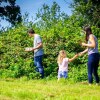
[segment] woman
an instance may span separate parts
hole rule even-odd
[[[93,73],[96,81],[97,86],[99,82],[98,72],[99,60],[98,44],[97,37],[96,39],[95,35],[92,34],[92,31],[90,27],[86,27],[85,30],[86,34],[85,32],[86,36],[86,42],[88,43],[82,43],[82,46],[84,46],[88,48],[79,54],[82,55],[87,52],[88,52],[88,65],[87,63],[88,67],[88,81],[90,85],[93,83],[93,79],[92,75]]]

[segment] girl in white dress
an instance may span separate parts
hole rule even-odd
[[[66,51],[65,50],[61,50],[59,53],[57,61],[59,67],[58,74],[58,80],[63,77],[66,79],[68,76],[68,63],[72,61],[78,57],[78,54],[77,54],[72,58],[67,58],[66,53]]]

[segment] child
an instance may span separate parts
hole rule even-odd
[[[58,74],[58,82],[61,77],[67,78],[68,74],[68,63],[72,61],[79,56],[78,55],[77,53],[73,58],[67,58],[66,55],[66,51],[65,50],[61,50],[59,53],[57,61],[59,67]]]

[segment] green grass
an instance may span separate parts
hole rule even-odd
[[[0,100],[100,100],[100,86],[96,86],[94,83],[92,86],[90,86],[86,83],[76,83],[68,82],[68,80],[64,81],[66,80],[61,80],[60,82],[56,82],[58,81],[54,79],[52,80],[45,80],[47,79],[39,80],[31,80],[27,81],[26,79],[26,81],[21,79],[13,80],[14,79],[10,79],[8,80],[0,80]]]

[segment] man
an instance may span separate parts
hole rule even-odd
[[[41,78],[45,77],[44,76],[44,71],[42,63],[43,54],[44,54],[43,50],[42,37],[41,39],[40,35],[36,34],[34,30],[32,29],[30,29],[29,28],[28,33],[30,37],[34,37],[34,41],[33,46],[34,44],[33,48],[29,49],[31,48],[26,49],[25,51],[31,52],[29,51],[34,51],[34,64],[36,67],[36,71],[40,73],[41,74]]]

